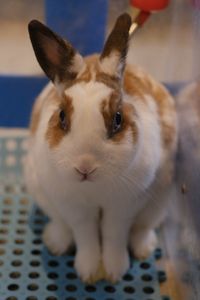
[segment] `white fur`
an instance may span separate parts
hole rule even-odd
[[[155,245],[155,238],[152,232],[153,226],[157,224],[163,205],[159,205],[158,214],[154,206],[157,188],[156,176],[164,165],[165,159],[162,153],[160,127],[155,103],[150,96],[145,96],[148,103],[148,106],[138,99],[123,94],[123,101],[133,104],[137,115],[136,122],[139,134],[137,142],[133,140],[131,131],[127,132],[123,142],[117,143],[106,137],[106,130],[100,108],[102,101],[108,97],[113,90],[102,83],[92,82],[86,83],[79,83],[67,89],[65,93],[73,99],[74,112],[72,118],[71,130],[54,149],[50,149],[45,137],[49,119],[54,111],[58,109],[57,104],[46,101],[42,111],[38,131],[30,140],[31,145],[25,166],[27,185],[34,196],[39,206],[45,211],[52,221],[44,234],[44,240],[51,251],[59,255],[66,251],[73,238],[77,247],[77,254],[75,264],[77,270],[82,279],[87,281],[94,276],[102,259],[109,278],[114,281],[119,280],[126,271],[129,265],[127,246],[129,239],[129,233],[135,219],[138,218],[138,228],[148,223],[146,231],[147,240],[142,239],[142,233],[138,232],[138,238],[131,238],[133,248],[140,242],[140,249],[135,252],[142,251],[142,256],[149,253]],[[97,168],[91,181],[81,182],[74,168]],[[141,216],[147,204],[152,208],[148,208],[149,218]],[[99,213],[101,209],[103,217],[100,223]],[[102,245],[100,245],[99,229],[102,237]]]
[[[100,68],[103,72],[112,76],[112,75],[116,75],[120,77],[122,75],[122,71],[124,66],[124,62],[122,61],[120,61],[120,53],[116,51],[112,51],[110,55],[102,59],[99,63]]]

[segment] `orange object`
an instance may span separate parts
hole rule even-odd
[[[135,7],[143,11],[150,12],[158,11],[163,9],[166,8],[169,3],[169,0],[130,0],[130,4],[134,7]]]

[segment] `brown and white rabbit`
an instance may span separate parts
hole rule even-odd
[[[31,124],[30,149],[28,153],[25,170],[28,188],[35,198],[38,204],[49,217],[51,221],[45,228],[43,237],[46,245],[54,254],[60,255],[66,252],[71,243],[75,243],[77,250],[75,261],[75,267],[82,280],[89,281],[95,277],[100,261],[103,263],[107,278],[113,281],[119,280],[129,267],[128,244],[137,258],[147,257],[157,244],[154,229],[161,221],[166,211],[166,205],[173,172],[173,157],[176,150],[176,114],[173,100],[163,86],[158,83],[137,67],[126,65],[131,17],[127,14],[122,14],[118,19],[104,46],[102,53],[84,58],[67,42],[38,21],[32,21],[29,25],[29,32],[35,54],[40,65],[51,81],[37,99],[33,109]]]

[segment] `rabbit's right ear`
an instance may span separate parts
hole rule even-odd
[[[56,84],[64,84],[71,80],[75,79],[79,72],[83,69],[85,64],[82,57],[70,44],[55,33],[46,26],[36,20],[32,20],[28,25],[29,33],[33,48],[37,59],[41,67],[48,77]]]
[[[102,53],[100,57],[100,66],[102,71],[112,76],[117,76],[115,77],[121,78],[122,77],[125,66],[126,60],[126,55],[128,50],[129,36],[129,31],[132,21],[131,22],[131,18],[127,13],[123,13],[125,14],[120,15],[116,21],[115,25],[108,38],[106,42]]]

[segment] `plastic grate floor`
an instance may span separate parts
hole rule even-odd
[[[34,204],[31,198],[26,192],[23,180],[22,171],[22,162],[27,149],[26,138],[20,137],[14,138],[0,138],[0,300],[154,300],[169,299],[160,296],[159,282],[165,279],[165,273],[156,269],[155,261],[161,254],[159,248],[149,259],[142,262],[132,260],[130,269],[121,282],[115,285],[102,281],[94,285],[85,285],[79,280],[73,267],[74,259],[74,255],[71,254],[60,257],[56,257],[50,254],[43,244],[41,238],[43,227],[48,220]]]

